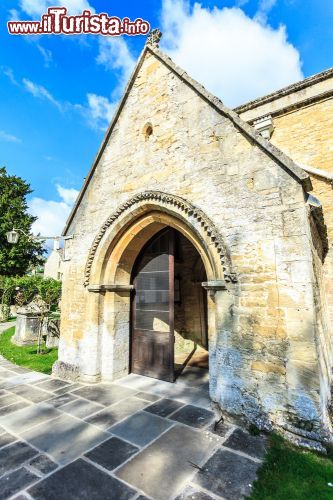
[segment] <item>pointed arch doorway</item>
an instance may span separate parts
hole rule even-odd
[[[200,347],[201,354],[205,352],[208,361],[207,306],[206,292],[200,284],[207,279],[202,259],[192,243],[174,228],[167,227],[155,234],[143,247],[134,264],[132,276],[133,291],[131,301],[131,335],[130,362],[131,372],[137,374],[173,382]]]

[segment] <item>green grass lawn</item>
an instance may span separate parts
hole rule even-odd
[[[11,343],[11,338],[15,332],[15,327],[12,327],[0,335],[0,354],[10,361],[26,368],[47,374],[51,373],[53,363],[57,360],[58,354],[58,348],[47,349],[45,354],[37,354],[36,351],[37,346],[17,346]]]
[[[304,450],[295,447],[276,434],[270,435],[270,446],[267,454],[265,458],[263,467],[258,471],[258,479],[254,484],[251,499],[255,500],[333,500],[333,487],[328,486],[328,482],[333,484],[333,458],[332,454],[327,456]]]

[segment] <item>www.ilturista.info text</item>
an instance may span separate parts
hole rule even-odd
[[[67,35],[78,34],[90,34],[110,36],[130,35],[131,36],[148,34],[150,30],[150,23],[138,17],[133,21],[126,17],[122,19],[113,16],[111,17],[105,13],[95,14],[88,10],[84,10],[81,15],[73,16],[68,16],[66,7],[50,7],[46,14],[42,15],[40,21],[8,21],[7,25],[9,33],[15,35],[22,35],[63,34]]]

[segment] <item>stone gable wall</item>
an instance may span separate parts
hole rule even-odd
[[[94,312],[103,298],[96,294],[93,300],[87,299],[90,293],[83,285],[86,260],[94,238],[108,216],[135,194],[147,190],[157,190],[183,197],[204,212],[213,222],[225,240],[237,278],[237,283],[228,285],[228,290],[216,292],[214,300],[218,325],[210,338],[210,390],[212,399],[218,402],[224,410],[263,427],[278,425],[316,437],[321,435],[326,399],[320,396],[322,382],[318,360],[317,321],[314,307],[316,280],[313,262],[313,245],[308,213],[301,185],[287,172],[257,146],[249,140],[225,117],[218,113],[205,101],[151,54],[147,54],[97,168],[68,231],[76,236],[68,242],[67,255],[72,258],[65,267],[59,359],[74,372],[85,376],[94,356],[97,376],[103,377],[103,368],[98,361],[103,352],[103,343],[95,341],[104,320],[101,315],[96,318]],[[144,133],[147,122],[152,125],[153,133],[148,139]],[[106,331],[108,342],[112,342],[113,331]]]

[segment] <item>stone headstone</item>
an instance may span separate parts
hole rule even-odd
[[[54,319],[52,318],[43,326],[44,330],[44,334],[46,337],[46,347],[49,348],[58,347],[59,343],[59,338],[60,334],[59,330],[60,326],[60,319]]]
[[[32,345],[37,343],[39,331],[42,320],[42,316],[48,309],[47,304],[38,296],[28,304],[17,309],[17,317],[15,334],[12,338],[12,342],[17,345]]]

